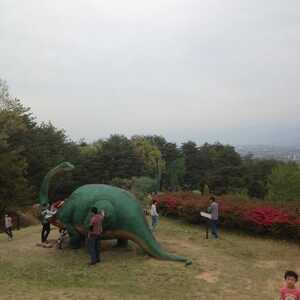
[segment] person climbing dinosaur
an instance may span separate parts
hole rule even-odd
[[[103,231],[102,226],[103,220],[105,215],[104,210],[101,210],[99,214],[96,207],[92,207],[91,209],[92,215],[90,222],[90,226],[88,234],[87,245],[88,249],[91,259],[89,265],[95,265],[95,264],[100,262],[101,261],[100,252],[100,243],[101,239],[100,239],[102,231]]]
[[[41,240],[41,242],[42,244],[47,243],[48,238],[50,231],[50,224],[49,220],[52,216],[56,214],[57,210],[55,209],[49,209],[49,205],[48,205],[42,209],[41,212],[42,222],[41,220],[42,225]]]

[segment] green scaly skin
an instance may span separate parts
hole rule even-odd
[[[65,201],[63,207],[59,209],[56,217],[56,221],[66,228],[70,237],[70,243],[72,247],[76,248],[80,247],[82,240],[88,229],[89,223],[91,216],[91,208],[96,207],[99,211],[103,209],[105,213],[105,217],[103,225],[104,234],[102,239],[119,239],[120,244],[126,244],[127,240],[131,240],[138,244],[144,251],[154,258],[167,260],[184,262],[188,264],[192,263],[187,258],[170,254],[161,249],[150,230],[139,201],[130,193],[120,188],[102,184],[92,184],[82,186],[75,190]],[[39,199],[41,207],[45,207],[49,203],[48,196],[48,189],[51,178],[57,173],[71,171],[75,167],[68,162],[64,162],[51,170],[45,177],[40,192]]]

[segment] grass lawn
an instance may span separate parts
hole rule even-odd
[[[136,247],[132,245],[130,249],[120,249],[112,248],[111,242],[103,242],[103,263],[92,267],[87,266],[89,258],[84,250],[76,250],[66,249],[62,250],[41,248],[34,245],[39,241],[40,233],[40,226],[34,226],[14,232],[16,238],[9,242],[4,234],[0,234],[0,299],[44,300],[75,299],[191,299],[265,300],[278,298],[278,290],[282,284],[282,276],[286,269],[294,269],[300,273],[300,246],[292,243],[252,237],[235,233],[221,231],[221,238],[217,240],[205,240],[205,228],[183,223],[180,221],[161,218],[157,230],[157,238],[163,247],[173,253],[186,256],[193,260],[193,264],[187,267],[182,263],[155,260],[145,255]],[[49,238],[55,238],[59,233],[54,229]]]

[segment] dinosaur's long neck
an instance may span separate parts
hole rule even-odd
[[[48,172],[46,176],[45,176],[40,189],[39,198],[39,202],[41,206],[44,206],[49,203],[48,193],[49,189],[49,185],[52,178],[59,170],[59,168],[54,168]]]

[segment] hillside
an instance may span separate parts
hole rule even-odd
[[[40,237],[40,226],[34,226],[15,232],[15,240],[8,242],[4,234],[0,234],[0,299],[29,299],[33,300],[40,299],[86,299],[200,299],[273,300],[278,294],[278,290],[282,283],[282,275],[286,269],[296,269],[300,273],[299,254],[300,246],[291,243],[251,237],[244,235],[221,231],[221,240],[205,240],[205,232],[204,228],[186,224],[179,221],[162,218],[158,228],[157,238],[163,247],[174,253],[187,256],[193,260],[193,266],[186,267],[180,263],[158,261],[142,254],[140,250],[133,246],[126,250],[112,248],[110,241],[103,244],[103,263],[94,267],[87,267],[88,257],[84,250],[75,251],[68,249],[61,250],[40,248],[35,246]],[[55,238],[58,231],[52,230],[50,237]]]

